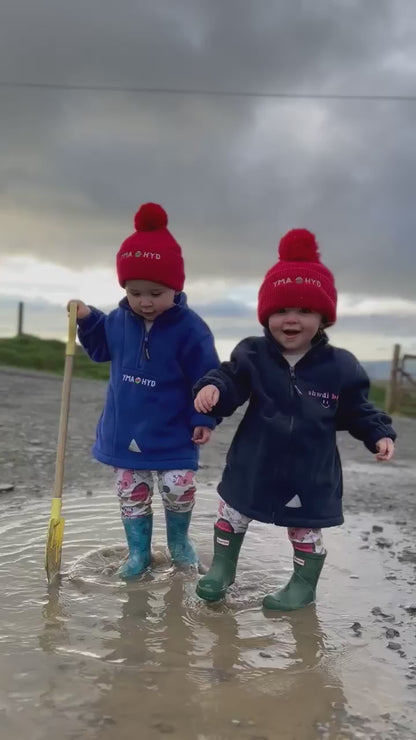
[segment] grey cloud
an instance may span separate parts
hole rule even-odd
[[[212,303],[199,304],[193,303],[192,306],[193,310],[207,318],[249,318],[256,319],[256,310],[246,304],[236,300],[223,300]]]
[[[23,329],[24,333],[53,338],[59,337],[64,338],[67,331],[67,324],[64,306],[56,306],[41,300],[37,300],[24,303],[23,321]],[[18,297],[0,297],[0,336],[13,336],[17,334],[18,318],[18,305],[19,301]]]
[[[379,335],[392,341],[398,336],[415,340],[416,347],[416,315],[404,312],[400,315],[393,315],[389,314],[381,315],[361,314],[353,316],[339,316],[338,320],[336,324],[337,331],[345,331],[358,333],[372,333],[375,335]]]
[[[130,231],[134,210],[141,201],[153,199],[166,204],[173,232],[184,247],[188,278],[224,276],[231,281],[259,280],[275,258],[278,235],[296,225],[308,226],[318,234],[324,260],[335,272],[339,289],[369,294],[414,297],[415,252],[413,245],[416,221],[413,199],[416,182],[415,103],[387,103],[292,101],[213,97],[0,89],[2,116],[1,212],[4,224],[0,253],[29,254],[70,266],[113,265],[115,250]],[[50,0],[5,0],[0,31],[0,67],[9,79],[104,85],[249,90],[257,91],[413,93],[415,15],[413,0],[283,2],[160,0],[150,3],[125,0],[117,5],[106,0],[60,5]]]

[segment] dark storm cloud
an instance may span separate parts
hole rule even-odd
[[[44,90],[0,89],[2,155],[0,177],[1,213],[4,225],[0,245],[1,253],[28,254],[70,266],[112,265],[116,248],[128,233],[136,205],[145,200],[160,200],[168,209],[172,231],[184,247],[188,276],[258,281],[275,258],[278,235],[294,225],[304,225],[317,232],[324,259],[335,272],[340,290],[414,297],[416,215],[413,204],[416,181],[416,102],[309,101]],[[268,91],[413,94],[416,57],[413,43],[416,26],[413,0],[300,1],[244,0],[156,0],[152,2],[93,0],[62,5],[50,0],[4,0],[0,33],[0,65],[3,80],[131,87],[188,88],[262,92]]]

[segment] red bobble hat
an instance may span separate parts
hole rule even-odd
[[[134,223],[136,231],[123,242],[117,254],[116,261],[118,279],[121,286],[125,287],[126,281],[136,279],[147,280],[165,285],[177,291],[182,291],[185,279],[184,265],[181,248],[167,228],[168,220],[167,212],[159,205],[154,203],[148,203],[141,206],[135,216]]]
[[[336,319],[337,294],[333,276],[329,269],[322,264],[320,260],[318,244],[314,235],[306,229],[293,229],[283,236],[278,247],[279,260],[266,274],[259,291],[258,302],[258,317],[261,324],[267,327],[269,316],[283,308],[305,308],[320,313],[323,317],[325,325],[329,326],[335,323]]]

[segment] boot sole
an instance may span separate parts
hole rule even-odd
[[[310,605],[315,603],[315,600],[312,600],[303,605],[294,607],[290,607],[286,606],[287,607],[274,606],[266,605],[264,599],[262,604],[263,608],[264,609],[268,611],[283,612],[289,612],[298,610],[306,607]]]
[[[214,595],[212,592],[207,595],[203,595],[204,591],[198,583],[196,587],[196,592],[199,597],[206,601],[215,602],[213,601],[218,601],[224,598],[228,589],[234,582],[234,580],[226,586],[216,593],[220,595]]]
[[[215,602],[221,600],[225,597],[226,591],[226,589],[217,593],[218,594],[211,593],[207,593],[197,585],[196,590],[197,595],[202,599],[206,601],[213,602]]]
[[[121,572],[120,573],[121,569],[117,570],[116,575],[120,578],[124,580],[128,580],[139,577],[149,570],[150,570],[151,566],[151,563],[147,564],[143,569],[138,571],[137,573],[127,574]]]

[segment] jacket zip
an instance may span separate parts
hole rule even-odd
[[[293,366],[289,365],[290,381],[289,388],[290,396],[292,403],[292,409],[293,409],[294,392],[300,397],[303,395],[301,390],[299,388],[296,383],[296,378],[294,368]],[[290,420],[289,431],[289,435],[291,435],[293,431],[294,425],[294,413],[292,413]],[[275,521],[276,517],[274,510],[272,513],[272,521]]]
[[[145,330],[144,345],[144,353],[147,360],[150,360],[149,343],[149,332],[146,328]]]
[[[290,366],[290,376],[292,385],[298,396],[300,397],[303,395],[296,383],[296,378],[294,368],[293,366]]]
[[[290,394],[293,401],[294,390],[300,398],[303,395],[296,383],[296,378],[294,368],[293,366],[289,366],[290,374]],[[291,434],[293,430],[294,424],[294,415],[292,414],[290,421],[289,434]]]
[[[138,367],[141,368],[142,366],[143,356],[146,360],[150,360],[149,341],[149,333],[146,329],[143,321],[143,337],[142,339],[138,357],[139,359]]]

